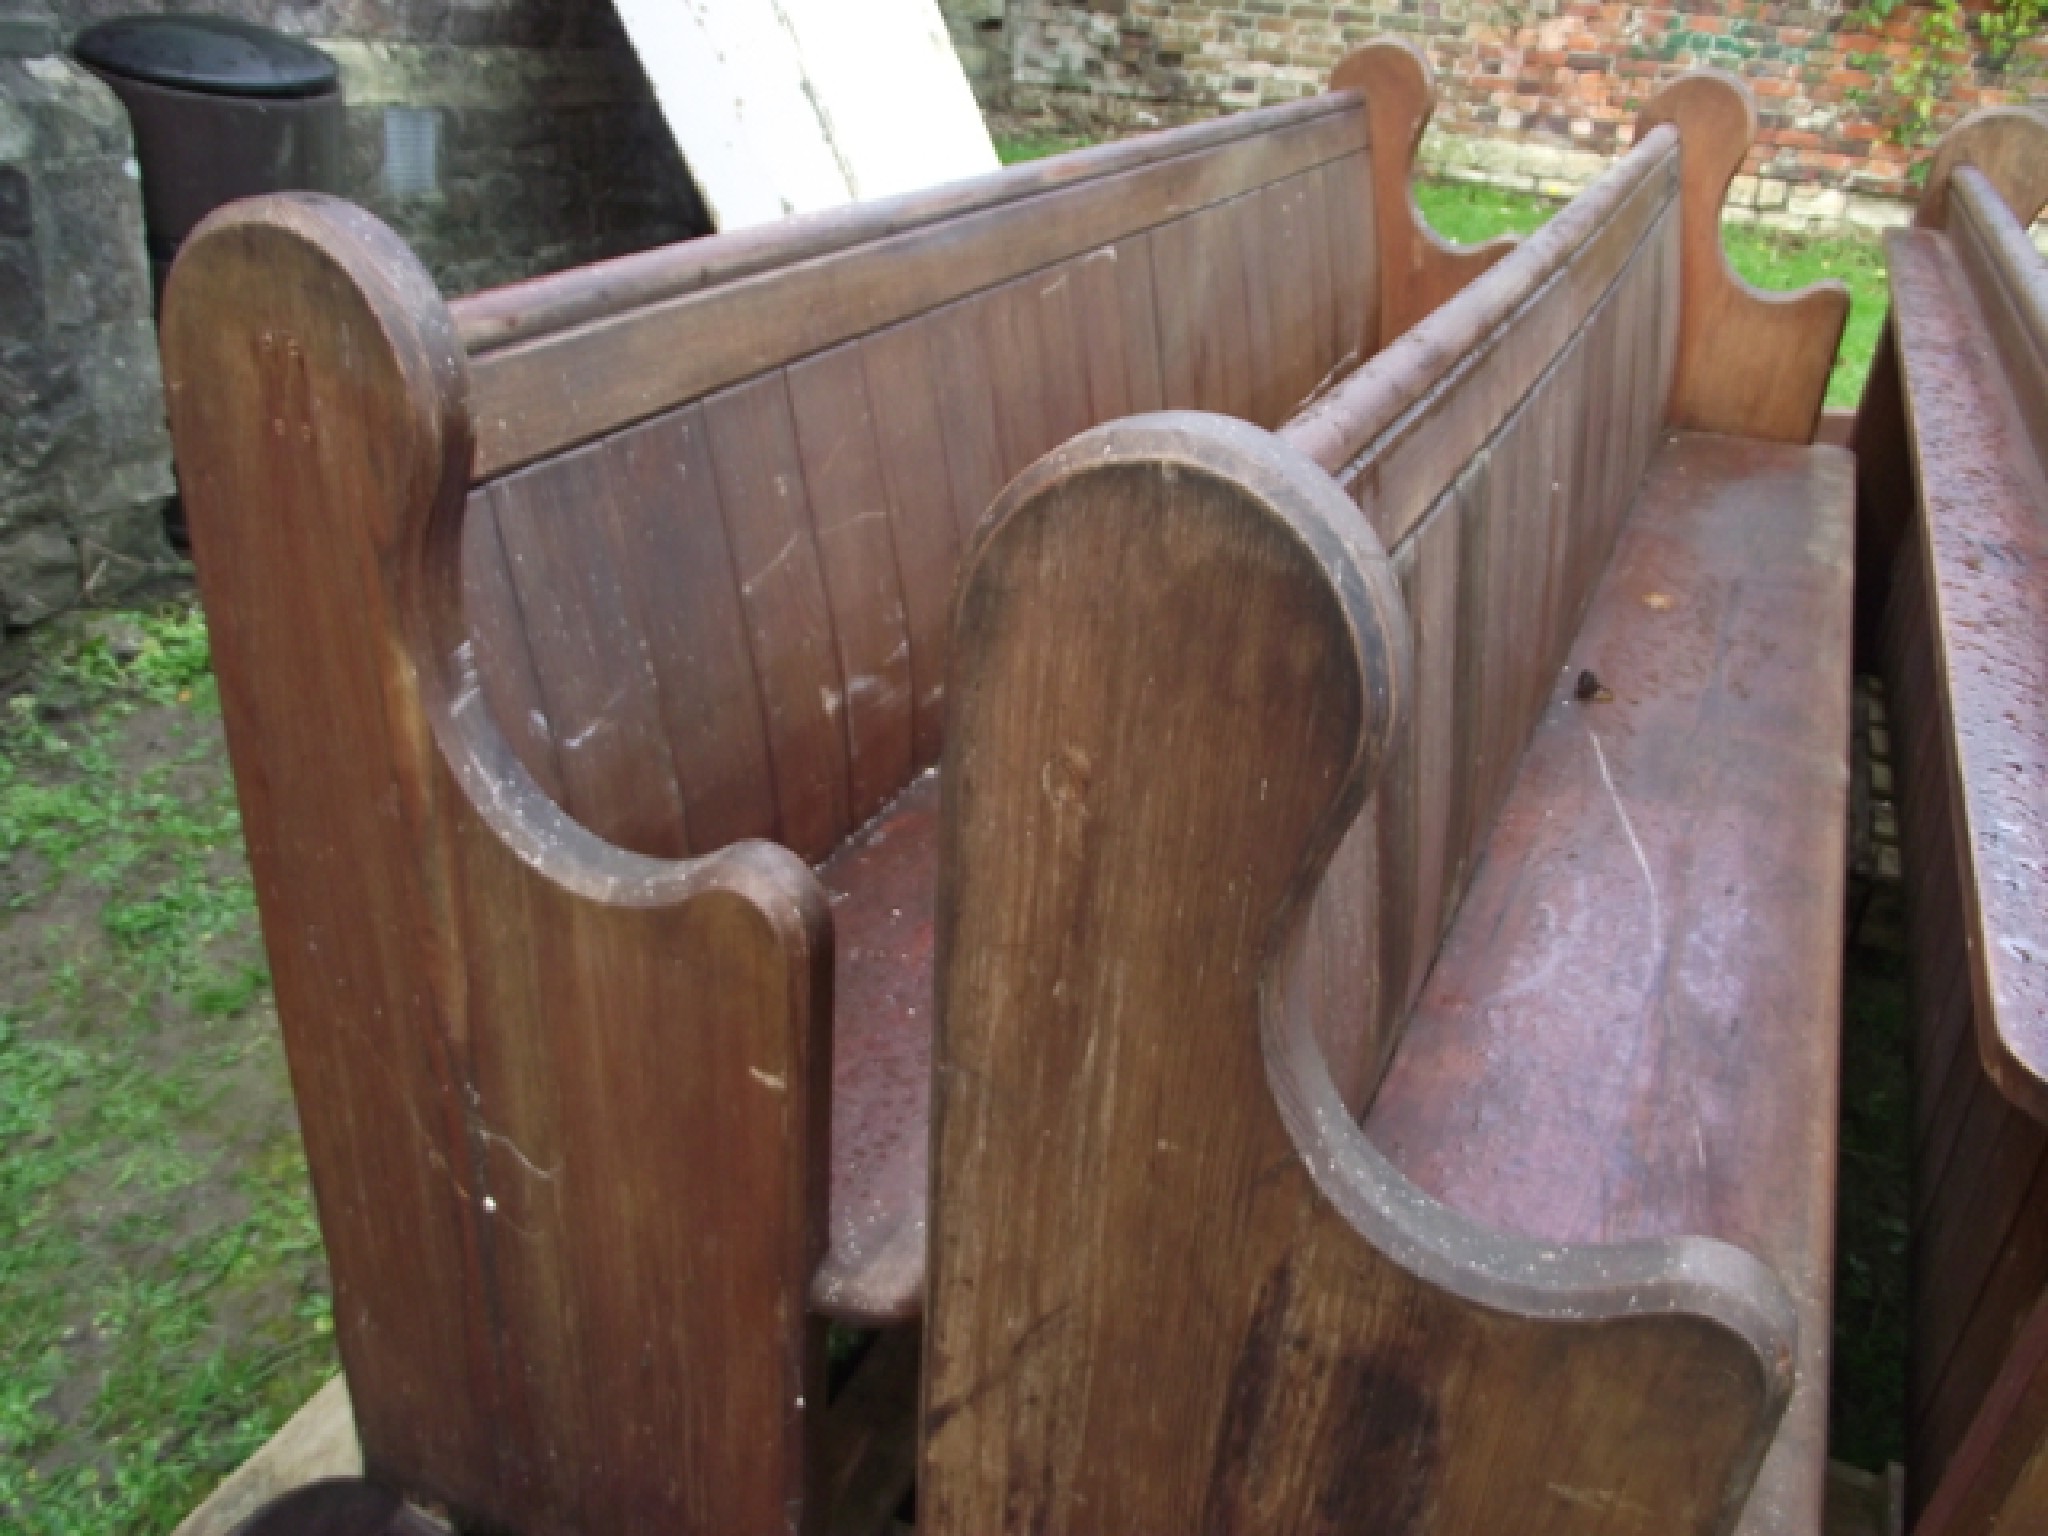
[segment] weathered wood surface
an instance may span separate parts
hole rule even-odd
[[[1941,229],[1950,226],[1949,188],[1956,169],[1970,166],[1989,181],[1996,194],[2022,225],[2031,225],[2048,203],[2048,158],[2043,155],[2044,116],[2036,107],[1996,106],[1971,113],[1943,134],[1930,160],[1914,222],[1919,229]]]
[[[1789,294],[1756,290],[1731,270],[1721,243],[1720,217],[1727,190],[1757,134],[1755,100],[1736,78],[1706,69],[1687,76],[1660,92],[1637,119],[1638,137],[1660,123],[1675,124],[1685,142],[1682,303],[1678,362],[1670,419],[1679,427],[1794,443],[1811,443],[1821,418],[1827,384],[1850,308],[1847,285],[1832,279]]]
[[[1344,92],[905,199],[567,274],[445,308],[394,237],[357,210],[295,198],[222,215],[187,252],[167,316],[167,372],[252,852],[371,1474],[479,1521],[551,1530],[818,1528],[819,1309],[862,1322],[905,1318],[921,1293],[923,1029],[917,990],[929,980],[931,817],[896,799],[939,755],[953,574],[966,536],[1010,475],[1094,421],[1178,403],[1278,420],[1380,343],[1376,185],[1405,177],[1413,139],[1374,145],[1361,97]]]
[[[1391,549],[1411,613],[1421,686],[1370,813],[1347,836],[1317,897],[1306,967],[1333,1000],[1317,1017],[1344,1022],[1321,1037],[1342,1096],[1356,1109],[1369,1100],[1512,777],[1515,759],[1544,701],[1659,434],[1675,342],[1677,262],[1672,145],[1647,142],[1523,248],[1279,434],[1333,470]],[[1335,1002],[1359,998],[1361,973],[1373,977],[1363,1017]],[[1380,898],[1387,881],[1404,899]]]
[[[1810,1536],[1819,1523],[1825,1469],[1844,843],[1846,834],[1853,461],[1845,454],[1681,433],[1659,451],[1563,668],[1550,674],[1547,706],[1366,1125],[1391,1162],[1425,1191],[1486,1224],[1545,1241],[1609,1242],[1686,1233],[1712,1234],[1758,1255],[1789,1288],[1799,1310],[1799,1387],[1741,1530]],[[1610,697],[1577,697],[1586,670]]]
[[[1356,50],[1339,63],[1329,80],[1332,91],[1358,90],[1364,98],[1374,152],[1372,162],[1372,204],[1380,241],[1378,347],[1386,346],[1497,262],[1517,241],[1506,236],[1464,247],[1437,237],[1415,202],[1410,171],[1437,100],[1432,69],[1421,47],[1403,39],[1385,39]]]
[[[1512,241],[1465,249],[1445,244],[1420,219],[1409,192],[1414,153],[1435,98],[1425,62],[1406,44],[1383,42],[1363,47],[1338,66],[1330,93],[1314,99],[1073,154],[975,181],[626,258],[457,302],[453,310],[475,366],[478,479],[483,481],[769,372],[803,355],[855,340],[1010,282],[1054,292],[1093,260],[1162,265],[1159,243],[1205,264],[1183,292],[1181,266],[1160,270],[1155,287],[1161,322],[1186,327],[1188,345],[1217,350],[1216,367],[1258,374],[1260,399],[1210,379],[1168,404],[1231,411],[1275,426],[1320,382],[1355,365],[1491,263]],[[1295,314],[1313,300],[1307,322],[1267,336],[1268,320]],[[1050,340],[1061,360],[1076,346],[1054,329]],[[1241,265],[1285,264],[1244,278]]]
[[[1339,490],[1305,458],[1240,424],[1172,415],[1101,428],[1049,457],[1010,488],[978,541],[961,596],[944,804],[932,1313],[928,1338],[921,1527],[937,1532],[1306,1529],[1676,1533],[1729,1529],[1790,1389],[1795,1325],[1789,1300],[1761,1264],[1725,1244],[1684,1236],[1596,1247],[1519,1240],[1430,1200],[1389,1166],[1343,1105],[1314,1039],[1313,991],[1287,980],[1309,941],[1309,904],[1411,706],[1413,669],[1394,571]]]
[[[1530,241],[1266,440],[1222,423],[1162,416],[1095,432],[1030,469],[981,532],[960,606],[943,818],[925,1520],[947,1531],[1285,1528],[1812,1532],[1821,1517],[1833,1169],[1832,1098],[1846,788],[1850,476],[1842,453],[1686,436],[1663,458],[1606,599],[1592,598],[1664,429],[1681,328],[1679,147],[1714,114],[1686,110]],[[1523,1100],[1613,1079],[1606,1056],[1505,1084],[1477,1060],[1468,1098],[1440,1080],[1380,1083],[1458,905],[1591,600],[1586,645],[1638,652],[1634,706],[1680,737],[1715,729],[1720,778],[1649,729],[1614,744],[1632,791],[1649,785],[1663,879],[1680,894],[1699,852],[1723,874],[1716,900],[1656,913],[1674,960],[1655,975],[1667,1004],[1739,993],[1765,1010],[1733,1049],[1709,1027],[1637,1058],[1656,1114],[1569,1126],[1656,1189],[1615,1187],[1593,1158],[1528,1154],[1533,1216],[1600,1213],[1565,1239],[1429,1197],[1352,1120],[1375,1099],[1419,1113],[1403,1150],[1450,1170]],[[1737,1264],[1675,1306],[1781,1308],[1752,1362],[1780,1382],[1741,1404],[1690,1401],[1713,1371],[1684,1353],[1731,1343],[1700,1316],[1626,1367],[1646,1390],[1596,1389],[1606,1324],[1550,1337],[1547,1390],[1524,1399],[1517,1350],[1557,1322],[1648,1291],[1574,1287],[1684,1250]],[[1369,667],[1317,672],[1371,652],[1382,605],[1314,640],[1302,631],[1338,604],[1280,555],[1294,538],[1335,594],[1398,584],[1414,682],[1391,717],[1361,712],[1349,754],[1329,742]],[[1558,1050],[1604,1021],[1661,1040],[1622,950],[1588,960],[1584,992],[1607,992]],[[1636,921],[1637,843],[1600,820],[1588,845],[1609,862],[1602,930]],[[1760,316],[1774,352],[1823,379],[1833,346],[1793,305]],[[1486,923],[1479,891],[1456,920],[1473,963],[1511,965],[1517,934]],[[1698,1180],[1704,1137],[1680,1137],[1695,1057],[1724,1113]],[[1638,611],[1624,583],[1661,559],[1691,579],[1668,605]],[[1785,1266],[1808,1330],[1762,1264],[1698,1235],[1735,1233]],[[1315,516],[1371,570],[1357,579],[1299,527]],[[1801,1391],[1753,1502],[1749,1489],[1794,1375]],[[1367,758],[1378,774],[1356,820],[1340,791]],[[1570,874],[1502,857],[1517,892]],[[1561,793],[1563,825],[1608,806]],[[1681,1399],[1691,1439],[1655,1421]],[[1504,1301],[1494,1259],[1530,1286]],[[1542,732],[1526,772],[1551,771]],[[1723,803],[1737,777],[1755,803]],[[1191,1341],[1163,1362],[1158,1337]]]
[[[470,439],[462,368],[452,328],[422,269],[384,227],[343,203],[302,197],[241,205],[208,222],[185,248],[167,298],[165,352],[171,407],[244,824],[336,1297],[336,1332],[371,1478],[480,1523],[537,1531],[781,1530],[812,1514],[813,1419],[801,1407],[822,1393],[822,1324],[806,1324],[808,1290],[823,1250],[829,921],[817,880],[792,853],[756,842],[680,865],[619,851],[568,819],[519,768],[478,696],[461,596],[460,537]]]
[[[813,1287],[814,1304],[831,1316],[865,1324],[903,1322],[921,1311],[925,1270],[934,907],[937,863],[938,777],[927,772],[880,817],[821,867],[820,878],[830,896],[836,957],[830,1242]]]
[[[1970,192],[1985,185],[1966,168],[1958,177],[1952,235],[1900,234],[1888,241],[1893,310],[1926,545],[1928,615],[1940,656],[1939,699],[1955,762],[1957,838],[1968,920],[1980,935],[1971,946],[1983,1060],[2002,1091],[2039,1118],[2048,1119],[2048,889],[2048,826],[2038,788],[2048,764],[2048,481],[2040,451],[2048,445],[2048,273],[2035,252],[1990,247],[1971,210],[2005,212],[1992,196],[1973,203]],[[2024,246],[2024,231],[2005,213],[2015,239]]]
[[[2024,231],[2048,195],[2048,121],[2010,109],[1969,118],[1938,149],[1917,229],[1887,239],[1893,308],[1858,422],[1866,627],[1882,619],[1880,654],[1891,699],[1914,982],[1915,1166],[1909,1492],[1921,1532],[1956,1536],[2048,1524],[2048,1493],[2036,1472],[2048,1443],[2048,1388],[2038,1319],[2048,1276],[2048,1111],[2048,979],[2043,979],[2043,832],[2037,784],[2048,767],[2048,717],[2041,708],[2048,629],[2048,476],[2048,278]]]

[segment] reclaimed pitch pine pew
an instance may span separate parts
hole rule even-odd
[[[2048,270],[2026,232],[2048,200],[2048,117],[2007,107],[1966,118],[1938,146],[1914,229],[1887,237],[1891,314],[1858,418],[1861,620],[1887,681],[1913,982],[1914,1163],[1908,1491],[1916,1532],[1937,1536],[2048,1529],[2048,800]]]
[[[1851,659],[1853,459],[1809,444],[1848,306],[1841,287],[1764,298],[1726,273],[1716,215],[1755,126],[1747,93],[1726,77],[1692,76],[1651,104],[1631,152],[1539,233],[1276,433],[1198,413],[1152,415],[1088,431],[1011,484],[966,557],[954,644],[943,793],[931,1267],[918,1528],[929,1536],[1175,1531],[1561,1536],[1818,1536],[1824,1483]]]
[[[1419,52],[1383,43],[1350,56],[1323,97],[1097,149],[929,193],[675,247],[447,304],[397,238],[359,209],[304,196],[237,205],[194,235],[170,283],[164,339],[172,421],[276,991],[334,1286],[336,1326],[370,1478],[486,1527],[526,1532],[821,1531],[869,1431],[822,1424],[824,1320],[901,1325],[917,1316],[924,1278],[933,788],[958,547],[1012,474],[1089,424],[1163,406],[1218,410],[1274,426],[1506,250],[1444,246],[1416,221],[1407,179],[1433,95]],[[886,1362],[909,1414],[915,1337],[902,1329]]]

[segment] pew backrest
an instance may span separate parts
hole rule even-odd
[[[1060,439],[1131,410],[1188,405],[1275,423],[1505,249],[1446,247],[1413,222],[1406,177],[1432,94],[1419,52],[1389,43],[1360,51],[1330,95],[1068,156],[962,185],[659,251],[446,304],[403,244],[359,209],[300,195],[224,209],[188,241],[167,293],[164,344],[172,420],[273,976],[336,1294],[336,1330],[370,1474],[475,1524],[534,1531],[817,1528],[824,1331],[810,1304],[825,1234],[833,960],[830,911],[811,868],[939,755],[949,607],[959,548],[1006,480]]]
[[[1718,208],[1755,121],[1739,86],[1687,80],[1649,109],[1630,153],[1539,233],[1270,435],[1202,417],[1167,415],[1100,428],[1033,465],[979,530],[962,582],[944,790],[931,1288],[920,1514],[937,1532],[1300,1529],[1716,1532],[1733,1523],[1790,1392],[1796,1321],[1784,1287],[1751,1255],[1696,1236],[1599,1246],[1537,1243],[1466,1219],[1405,1181],[1359,1127],[1657,442],[1671,422],[1808,441],[1848,307],[1841,285],[1768,298],[1735,285],[1718,250]],[[1786,367],[1763,412],[1728,374],[1762,359]],[[1716,322],[1754,340],[1747,357],[1712,338]]]

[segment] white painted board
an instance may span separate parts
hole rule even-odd
[[[995,168],[998,161],[934,0],[614,0],[668,123],[718,228],[731,229],[969,177]]]

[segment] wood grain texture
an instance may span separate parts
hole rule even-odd
[[[812,1285],[813,1304],[836,1319],[863,1326],[899,1324],[919,1316],[924,1298],[934,911],[937,857],[938,775],[928,771],[819,868],[832,904],[836,958],[831,1188],[829,1247]]]
[[[1280,435],[1327,470],[1360,501],[1384,541],[1395,545],[1554,361],[1641,249],[1674,238],[1678,171],[1675,135],[1652,133],[1524,244],[1357,371],[1345,377],[1280,427]],[[1657,330],[1655,310],[1643,316]],[[1669,387],[1655,380],[1660,400]]]
[[[600,842],[559,810],[525,774],[480,699],[463,603],[460,534],[470,443],[465,381],[452,327],[424,272],[383,225],[334,200],[300,196],[246,202],[211,219],[184,248],[166,300],[166,377],[243,817],[336,1298],[336,1330],[371,1477],[476,1523],[532,1531],[777,1530],[815,1520],[812,1402],[822,1389],[822,1326],[806,1321],[807,1290],[824,1244],[829,923],[815,878],[788,851],[750,843],[689,864],[643,859]]]
[[[670,245],[536,278],[455,300],[450,306],[462,344],[471,358],[775,268],[820,258],[859,245],[1012,203],[1056,197],[1081,185],[1266,134],[1274,129],[1356,112],[1358,103],[1337,95],[1324,95],[1072,151],[969,180]]]
[[[1938,657],[1930,639],[1924,530],[1915,525],[1914,546],[1901,550],[1886,620],[1883,655],[1893,734],[1914,1001],[1915,1165],[1911,1236],[1913,1313],[1909,1378],[1909,1495],[1926,1531],[1983,1532],[2041,1441],[2042,1427],[2028,1407],[2039,1362],[2020,1348],[2022,1329],[2048,1287],[2048,1132],[2005,1100],[1981,1066],[1977,1048],[1960,862],[1954,854],[1955,770],[1938,693]]]
[[[1546,707],[1365,1127],[1377,1144],[1421,1189],[1488,1225],[1540,1240],[1597,1242],[1697,1232],[1757,1253],[1790,1288],[1800,1312],[1798,1390],[1740,1529],[1748,1536],[1808,1536],[1819,1528],[1825,1464],[1847,772],[1853,461],[1844,453],[1685,434],[1661,447],[1563,667],[1548,669]],[[1580,701],[1575,680],[1590,668],[1613,697]]]
[[[1433,72],[1423,49],[1406,39],[1382,38],[1349,53],[1331,73],[1330,89],[1361,91],[1371,125],[1371,195],[1379,237],[1377,332],[1362,341],[1363,356],[1385,347],[1502,258],[1517,242],[1510,236],[1464,247],[1445,241],[1433,231],[1412,196],[1412,165],[1437,100]]]
[[[1914,988],[1915,1167],[1908,1488],[1922,1530],[1944,1536],[2029,1528],[2045,1519],[2040,1471],[2048,1441],[2048,1386],[2039,1316],[2048,1286],[2048,1128],[2039,1041],[2048,998],[2034,982],[2041,901],[2038,794],[2048,724],[2038,708],[2048,616],[2042,609],[2040,508],[2048,504],[2048,276],[1994,176],[2035,210],[2034,159],[2011,148],[2048,144],[2040,121],[2004,113],[1961,126],[1937,154],[1941,183],[1923,213],[1924,228],[1887,239],[1892,304],[1880,364],[1857,424],[1858,453],[1869,467],[1865,521],[1882,532],[1893,569],[1873,597],[1882,604],[1881,652],[1891,707]]]
[[[473,367],[478,443],[474,472],[482,480],[754,377],[763,371],[916,316],[943,303],[1020,279],[1159,225],[1200,217],[1210,207],[1336,160],[1364,161],[1367,122],[1348,96],[1337,96],[1330,108],[1270,121],[1266,131],[1048,191],[1045,195],[916,222],[905,231],[849,244],[812,260],[771,265],[711,286],[535,336],[477,358]]]
[[[1683,293],[1676,381],[1669,420],[1674,426],[1802,444],[1813,440],[1850,305],[1847,286],[1833,279],[1790,293],[1765,293],[1739,278],[1728,265],[1719,230],[1724,198],[1757,133],[1753,95],[1739,78],[1719,71],[1699,69],[1666,87],[1642,111],[1635,126],[1638,138],[1659,123],[1677,126],[1683,145]]]
[[[1729,1530],[1790,1388],[1793,1315],[1769,1272],[1735,1248],[1692,1237],[1592,1248],[1527,1243],[1478,1226],[1419,1192],[1388,1165],[1342,1107],[1293,984],[1314,891],[1370,788],[1410,694],[1407,624],[1390,566],[1340,492],[1309,461],[1240,423],[1172,415],[1098,428],[1013,484],[970,555],[956,631],[942,842],[933,1263],[919,1528],[936,1532],[1313,1529],[1667,1533]]]
[[[1930,637],[1941,659],[1937,695],[1955,764],[1956,854],[1961,861],[1979,1042],[1986,1066],[2003,1092],[2038,1118],[2048,1119],[2048,933],[2040,871],[2048,866],[2048,831],[2034,783],[2048,764],[2048,538],[2039,512],[2048,502],[2048,475],[2035,451],[2024,401],[1967,270],[1950,252],[1942,235],[1899,231],[1887,241],[1897,345],[1919,493]],[[2029,246],[2013,289],[2048,299],[2048,275]],[[2005,346],[2032,350],[2024,306],[1999,328],[2021,330]],[[2035,312],[2048,340],[2048,306]]]
[[[1943,229],[1949,225],[1949,190],[1955,170],[1971,165],[1989,180],[1998,197],[2013,211],[2021,225],[2031,225],[2048,204],[2048,118],[2038,108],[2008,105],[1983,108],[1964,117],[1944,133],[1930,159],[1914,223],[1922,229]]]
[[[1283,429],[1282,438],[1317,445],[1347,478],[1373,526],[1398,536],[1393,555],[1411,613],[1419,674],[1427,679],[1384,767],[1374,800],[1339,848],[1315,899],[1303,968],[1333,1005],[1314,1010],[1331,1073],[1348,1107],[1368,1104],[1482,846],[1659,436],[1676,328],[1677,231],[1668,173],[1672,148],[1667,135],[1597,189],[1468,291]],[[1456,355],[1437,333],[1482,337],[1468,355]],[[1351,439],[1380,421],[1393,425],[1355,450]]]

